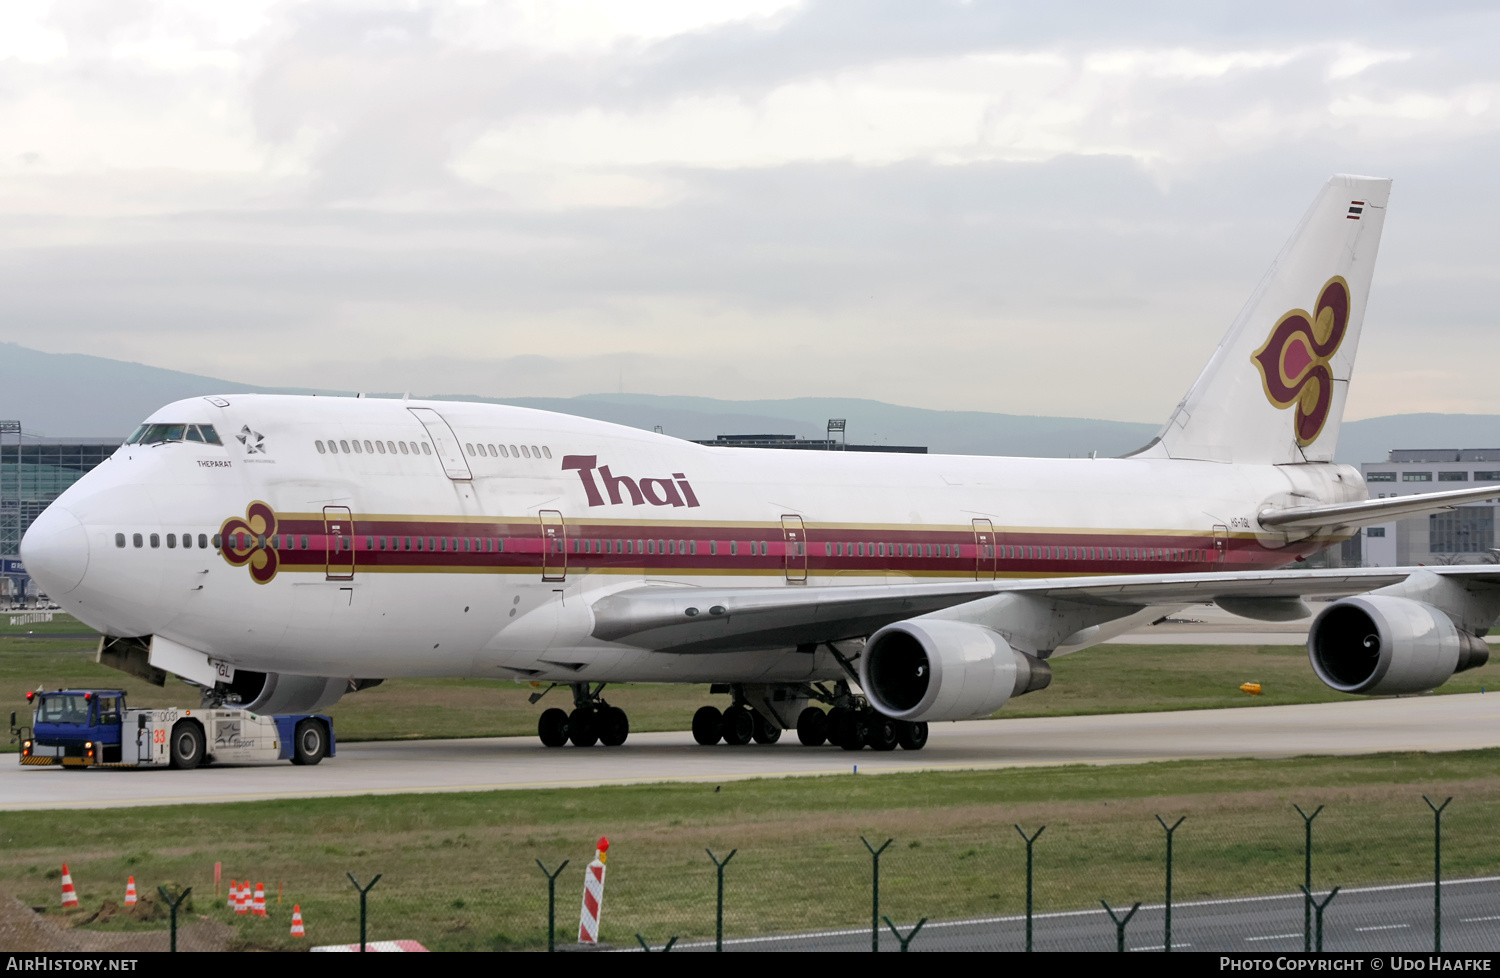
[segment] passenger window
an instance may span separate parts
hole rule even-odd
[[[388,451],[388,453],[393,455],[397,453],[397,446],[395,441],[387,441],[386,444]]]
[[[474,447],[472,443],[466,443],[465,446],[467,453],[470,457],[474,457],[475,455]]]
[[[432,455],[431,450],[429,444],[424,441],[421,445],[422,453],[425,455]]]
[[[540,450],[537,446],[533,445],[531,448],[532,456],[535,458],[541,458]]]
[[[397,443],[401,454],[408,454],[408,448],[406,442],[402,441],[402,442]]]
[[[545,458],[549,459],[552,457],[548,446],[542,446],[543,453]]]
[[[488,455],[491,457],[499,457],[494,444],[490,444],[487,446],[488,450]]]
[[[516,445],[512,444],[510,447],[510,456],[516,458],[521,457],[518,449]]]
[[[182,536],[182,545],[184,549],[192,549],[193,537],[191,533],[184,533]]]
[[[329,439],[327,445],[329,453],[336,454],[338,453],[338,449],[336,441],[332,439]]]
[[[115,533],[115,543],[118,548],[124,548],[126,545],[126,538],[124,533]]]
[[[370,440],[366,440],[363,442],[366,453],[374,454],[374,448]]]
[[[361,443],[357,438],[353,442],[353,449],[355,453],[362,453]]]
[[[349,453],[350,451],[349,445],[347,441],[340,439],[340,446],[341,450],[345,453]]]
[[[374,444],[379,454],[385,454],[386,452],[385,442],[377,440]]]
[[[531,458],[530,452],[526,446],[522,444],[521,449],[521,453],[522,457],[527,458]]]
[[[326,452],[325,446],[322,440],[315,440],[315,447],[319,454],[325,454]]]
[[[150,535],[150,544],[151,548],[155,549],[160,547],[160,538],[158,534],[154,533]]]
[[[214,549],[218,550],[222,548],[222,536],[218,534],[214,534],[211,540]]]

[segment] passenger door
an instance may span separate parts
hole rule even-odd
[[[323,510],[325,537],[326,580],[353,580],[355,567],[354,532],[355,528],[351,509],[343,506],[324,506]]]
[[[445,419],[437,411],[427,408],[412,407],[408,409],[423,425],[444,468],[445,474],[453,481],[472,481],[472,473],[463,454],[462,446]]]
[[[1228,527],[1224,525],[1214,525],[1213,530],[1214,534],[1215,562],[1219,564],[1226,563],[1229,534]]]
[[[997,575],[997,549],[995,543],[995,535],[992,523],[988,518],[973,518],[972,523],[976,549],[975,580],[994,579]]]
[[[541,534],[542,555],[541,559],[542,581],[564,581],[566,577],[567,563],[566,528],[561,512],[554,510],[540,510],[539,515]]]
[[[790,583],[806,583],[808,562],[807,545],[804,525],[801,516],[794,514],[784,514],[781,518],[784,540],[785,579]]]

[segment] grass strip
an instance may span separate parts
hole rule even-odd
[[[301,903],[312,944],[351,941],[357,936],[357,900],[344,874],[385,876],[371,895],[372,936],[414,939],[439,949],[534,948],[545,945],[545,882],[534,861],[571,863],[559,881],[560,939],[572,941],[583,871],[599,835],[612,839],[602,928],[605,941],[626,946],[638,930],[655,940],[707,938],[713,930],[713,867],[703,849],[740,850],[726,875],[726,934],[732,937],[867,923],[869,859],[858,837],[896,840],[882,861],[882,905],[896,920],[1016,913],[1023,904],[1024,848],[1011,825],[1048,828],[1037,845],[1037,908],[1042,912],[1161,898],[1164,842],[1154,816],[1188,816],[1175,843],[1176,895],[1182,900],[1293,891],[1302,873],[1302,822],[1290,805],[1329,806],[1315,825],[1315,881],[1348,886],[1430,879],[1432,818],[1420,796],[1456,797],[1444,820],[1444,872],[1452,877],[1500,873],[1493,828],[1500,814],[1500,751],[1157,763],[1125,766],[929,773],[442,795],[400,795],[95,811],[6,812],[0,833],[0,887],[56,914],[59,865],[68,861],[86,911],[121,897],[129,873],[151,891],[163,879],[194,886],[195,913],[233,922],[245,947],[285,948],[292,902]],[[266,882],[274,904],[269,919],[237,919],[211,900],[213,863],[224,863],[224,877]]]

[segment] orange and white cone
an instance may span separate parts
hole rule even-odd
[[[585,883],[578,940],[581,944],[597,944],[604,886],[606,853],[609,845],[607,838],[601,837],[597,844],[595,858],[586,868]]]
[[[79,907],[79,903],[67,864],[63,862],[61,881],[61,906],[65,909],[75,909]]]
[[[239,898],[238,881],[231,879],[227,893],[227,907],[232,911],[237,909]]]
[[[295,937],[306,937],[305,933],[303,919],[300,910],[300,904],[294,906],[294,911],[292,917],[290,936]]]
[[[235,914],[248,914],[250,910],[251,895],[249,891],[249,883],[245,882],[239,889],[235,907]]]
[[[138,901],[137,889],[133,875],[128,879],[124,903],[127,907],[136,905]]]
[[[267,916],[264,889],[264,884],[258,882],[255,887],[252,907],[251,912],[255,915],[263,917]]]

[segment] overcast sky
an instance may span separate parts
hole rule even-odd
[[[1349,407],[1351,418],[1411,411],[1500,412],[1496,152],[1500,145],[1500,12],[1484,3],[1024,3],[543,0],[536,2],[11,1],[0,6],[0,338],[48,351],[93,353],[253,383],[500,396],[641,392],[746,398],[849,394],[915,406],[1163,421],[1323,182],[1334,171],[1396,178]]]

